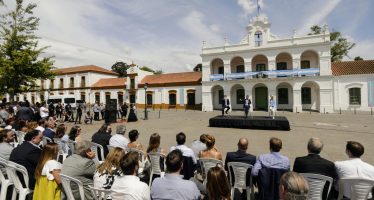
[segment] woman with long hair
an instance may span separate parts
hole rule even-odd
[[[60,200],[61,190],[60,184],[61,184],[60,174],[62,166],[59,162],[56,161],[58,152],[58,145],[54,143],[49,143],[44,146],[38,164],[35,170],[35,175],[36,183],[33,195],[33,200],[39,200],[43,199],[54,200]]]
[[[109,145],[110,140],[112,136],[111,134],[112,130],[111,125],[112,124],[106,123],[101,126],[101,127],[96,133],[92,135],[91,141],[98,144],[102,145],[104,150],[104,158],[108,155],[109,151],[107,147],[107,145]]]
[[[128,135],[129,135],[130,143],[129,142],[127,148],[132,148],[137,149],[142,151],[143,149],[143,147],[137,140],[139,136],[139,132],[135,129],[134,129],[130,131]]]
[[[81,132],[81,130],[80,126],[73,126],[70,131],[68,137],[69,135],[69,139],[76,142],[82,139],[79,136]]]
[[[207,178],[207,182],[206,187],[208,196],[209,197],[205,199],[212,200],[231,200],[231,192],[229,182],[225,173],[224,169],[218,166],[212,168],[208,171]]]
[[[215,146],[215,140],[214,136],[210,135],[205,135],[205,136],[204,140],[207,147],[207,149],[200,152],[199,157],[202,158],[210,158],[215,159],[222,160],[222,155]]]
[[[287,200],[306,200],[308,199],[308,195],[309,189],[307,181],[299,174],[295,172],[288,172],[284,174],[283,174],[280,180],[279,191],[280,199]]]
[[[122,148],[118,147],[116,147],[110,151],[103,163],[98,166],[96,172],[94,176],[94,187],[97,188],[110,189],[115,179],[122,174],[120,168],[121,170],[120,162],[122,158],[125,154],[125,152]]]
[[[160,146],[160,142],[161,138],[159,134],[158,133],[154,133],[150,136],[149,145],[147,149],[147,153],[156,152],[160,153],[165,155],[164,148],[163,150]]]

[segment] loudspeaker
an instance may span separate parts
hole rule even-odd
[[[107,99],[106,104],[106,110],[111,111],[117,111],[117,99]]]
[[[115,111],[112,111],[106,110],[104,115],[105,121],[105,123],[116,123],[117,121],[117,113],[116,109]]]

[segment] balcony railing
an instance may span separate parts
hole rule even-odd
[[[225,80],[242,79],[255,78],[262,77],[266,76],[270,78],[284,77],[305,76],[314,76],[319,75],[321,69],[317,68],[309,68],[307,69],[303,69],[285,70],[281,70],[261,71],[249,72],[237,73],[233,73],[222,75],[224,74],[211,74],[210,76],[210,80],[212,81]]]

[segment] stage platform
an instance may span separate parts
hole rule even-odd
[[[217,116],[209,119],[209,126],[212,127],[237,128],[248,129],[275,130],[285,130],[289,131],[290,127],[289,122],[287,118],[283,116],[276,116],[274,120],[272,117],[264,116],[248,116],[250,117],[246,118],[243,116],[229,116],[225,115],[224,117],[220,116]]]

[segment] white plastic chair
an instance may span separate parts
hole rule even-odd
[[[214,167],[218,165],[221,165],[223,168],[224,164],[223,166],[223,161],[215,159],[207,158],[200,158],[199,161],[201,164],[203,175],[204,176],[203,179],[204,179],[203,183],[204,185],[206,184],[206,180],[207,174],[210,168]]]
[[[111,190],[105,189],[96,188],[92,186],[89,186],[90,189],[92,193],[94,200],[104,200],[111,199]]]
[[[247,173],[248,169],[250,173],[253,166],[249,164],[238,162],[228,162],[227,165],[229,173],[230,183],[230,184],[233,183],[233,177],[231,176],[233,173],[235,180],[233,187],[231,187],[231,198],[234,199],[234,194],[235,188],[240,189],[245,189],[247,194],[247,200],[253,200],[254,198],[254,189],[252,181],[252,175],[250,175],[249,184],[247,184]]]
[[[339,180],[339,193],[338,200],[343,199],[344,192],[347,187],[350,189],[350,199],[355,200],[367,200],[371,191],[374,186],[374,180],[363,179],[359,178],[343,178]]]
[[[59,152],[57,156],[57,161],[61,163],[62,165],[64,161],[68,156],[68,154],[67,153],[63,153]]]
[[[33,192],[33,190],[29,189],[29,177],[27,171],[25,167],[16,163],[9,161],[8,161],[6,169],[8,177],[13,183],[16,191],[19,195],[18,200],[25,200],[27,195]],[[26,187],[23,187],[23,186],[20,179],[17,174],[18,171],[21,175],[22,174],[25,184]],[[15,198],[16,195],[13,192],[14,196],[11,198]]]
[[[161,172],[162,172],[160,165],[160,161],[161,157],[166,157],[162,154],[157,152],[150,152],[152,153],[148,153],[147,155],[150,161],[151,165],[151,170],[149,183],[149,187],[151,187],[152,181],[153,176],[154,174],[159,175],[161,176]]]
[[[9,178],[9,177],[6,178],[3,173],[4,172],[0,171],[0,181],[1,187],[0,196],[0,200],[6,200],[7,192],[9,186],[14,184],[12,182]],[[3,167],[3,168],[5,171],[8,164],[8,161],[5,159],[0,157],[0,166]],[[13,195],[15,195],[15,190],[13,190]]]
[[[322,200],[323,191],[326,184],[327,183],[329,184],[328,191],[326,197],[327,200],[333,182],[333,178],[326,176],[317,174],[307,173],[301,173],[302,176],[307,180],[309,187],[308,200]]]
[[[68,146],[70,151],[71,151],[71,154],[74,154],[75,145],[75,141],[69,139],[67,143]]]
[[[111,145],[107,145],[107,148],[109,152],[113,149],[115,148],[115,147]]]
[[[96,154],[96,158],[99,162],[103,162],[105,159],[104,153],[104,149],[102,145],[92,142],[91,143],[91,150]]]
[[[82,200],[86,199],[85,198],[83,185],[81,181],[72,177],[62,174],[60,174],[62,185],[65,192],[66,196],[68,200],[75,200],[72,190],[71,186],[71,182],[75,183],[78,187],[79,192],[81,199]]]
[[[43,137],[42,141],[43,139],[43,146],[44,146],[48,143],[53,143],[52,139],[48,137],[44,136]]]
[[[127,151],[130,152],[135,152],[139,153],[140,162],[143,164],[146,162],[146,157],[144,152],[138,149],[134,148],[127,148]]]

